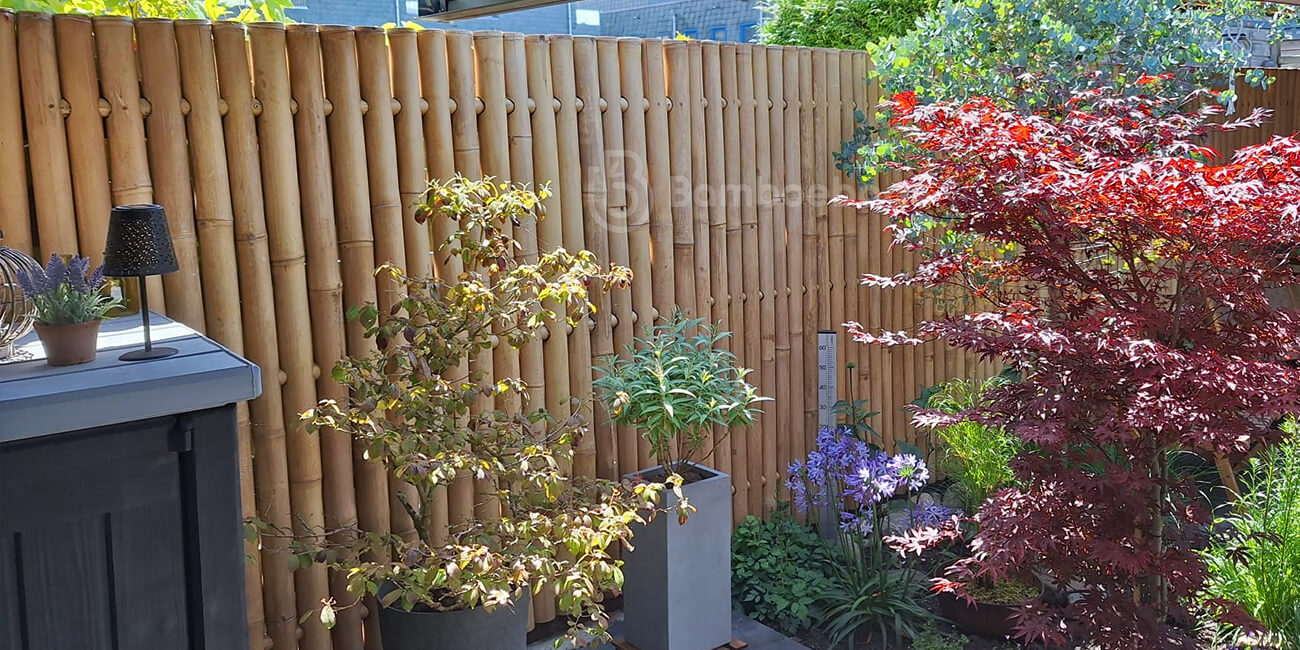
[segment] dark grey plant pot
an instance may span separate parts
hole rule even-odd
[[[672,511],[678,500],[670,490],[661,504],[669,509],[645,526],[636,528],[633,540],[634,550],[624,554],[624,629],[626,641],[640,650],[707,650],[726,644],[731,640],[731,485],[729,476],[711,468],[695,465],[707,478],[683,486],[683,493],[695,510],[683,526]],[[661,468],[653,468],[627,476],[634,479],[654,474]]]
[[[382,643],[385,650],[526,650],[529,613],[530,593],[526,588],[511,606],[498,607],[491,611],[481,607],[447,612],[408,611],[395,607],[380,608],[379,617]],[[380,596],[386,591],[381,587]]]

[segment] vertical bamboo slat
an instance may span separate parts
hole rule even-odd
[[[298,107],[293,120],[298,162],[302,219],[306,252],[307,282],[313,356],[317,365],[316,391],[319,398],[345,403],[348,390],[332,379],[332,368],[346,353],[343,316],[342,285],[338,261],[338,245],[333,202],[320,51],[320,37],[315,25],[289,25],[286,37],[292,98]],[[324,526],[332,543],[347,544],[355,538],[349,529],[357,525],[352,445],[350,436],[331,429],[323,429],[318,433],[321,459]],[[361,607],[346,607],[338,610],[336,624],[331,633],[334,647],[351,650],[362,647]],[[355,597],[347,594],[347,573],[335,571],[328,575],[330,594],[339,604],[351,603]]]
[[[836,332],[837,352],[835,371],[842,378],[838,383],[838,399],[848,398],[849,383],[845,377],[846,364],[852,353],[849,342],[842,334],[842,325],[847,319],[844,281],[846,264],[845,229],[846,209],[838,205],[832,205],[827,207],[827,267],[821,278],[829,288],[829,319],[823,313],[823,328]],[[819,161],[823,172],[820,177],[826,187],[828,199],[843,194],[843,176],[830,158],[831,152],[838,150],[837,142],[841,139],[842,107],[842,92],[850,89],[843,88],[839,53],[833,50],[823,50],[826,62],[824,87],[826,92],[825,133],[822,137],[827,151]]]
[[[134,27],[129,19],[117,16],[97,16],[92,19],[99,69],[101,94],[110,107],[105,126],[109,147],[110,186],[112,201],[114,205],[154,203],[154,195],[146,149],[144,123],[134,41]],[[152,310],[165,313],[167,308],[161,276],[150,276],[146,280]]]
[[[228,108],[225,123],[227,161],[229,166],[246,356],[262,369],[263,395],[249,404],[252,427],[253,465],[258,517],[281,530],[291,529],[290,501],[284,427],[279,384],[278,335],[274,326],[274,302],[258,140],[246,31],[242,25],[221,22],[213,27],[221,95]],[[264,540],[261,555],[264,624],[274,648],[296,648],[298,633],[293,577],[288,568],[289,551],[282,540]],[[251,647],[261,647],[262,635],[257,633],[258,621],[250,622]],[[104,35],[96,21],[97,35]]]
[[[337,247],[342,280],[342,306],[346,309],[378,302],[374,272],[376,267],[368,181],[365,177],[365,155],[355,37],[352,28],[326,26],[320,28],[320,48],[323,67],[324,92],[332,107],[326,121],[330,160]],[[358,525],[365,531],[383,533],[392,532],[392,512],[390,506],[388,476],[384,466],[369,458],[363,441],[355,440],[351,443]],[[364,328],[358,321],[349,320],[344,327],[347,354],[355,357],[367,356],[375,351],[375,341],[364,337]],[[378,616],[370,615],[364,621],[366,648],[377,647]]]
[[[155,202],[164,207],[179,271],[164,275],[162,281],[168,296],[166,307],[169,316],[201,331],[205,323],[194,220],[193,194],[185,139],[177,135],[185,132],[173,22],[163,19],[141,19],[136,21],[137,46],[143,94],[149,101],[151,110],[145,121],[148,155]]]
[[[259,23],[250,26],[250,42],[253,54],[255,94],[262,105],[258,133],[274,300],[275,327],[282,333],[311,332],[297,163],[294,148],[294,135],[285,30],[283,24]],[[307,336],[278,336],[279,365],[284,377],[282,384],[283,425],[287,432],[289,488],[293,512],[292,525],[296,535],[307,537],[319,534],[324,525],[320,439],[306,430],[298,415],[317,404],[311,342]],[[329,595],[325,566],[316,564],[294,571],[298,614],[319,607],[322,599]],[[330,634],[318,617],[310,617],[301,625],[303,645],[309,648],[330,648]]]
[[[727,247],[729,243],[729,213],[727,191],[730,174],[727,170],[728,158],[725,152],[723,82],[721,52],[718,43],[701,44],[701,59],[705,130],[704,145],[705,179],[696,182],[707,182],[708,238],[708,263],[715,271],[709,279],[711,320],[722,331],[731,331],[729,286],[730,268]],[[733,458],[731,432],[721,427],[715,427],[712,466],[733,475],[733,489],[737,484],[732,468]],[[730,350],[732,339],[723,339],[720,347]],[[737,511],[735,507],[741,500],[733,496],[733,522]],[[731,65],[734,71],[734,56]]]
[[[753,188],[756,204],[756,228],[758,290],[751,300],[757,299],[758,325],[747,336],[758,339],[759,351],[754,367],[763,395],[774,395],[776,390],[775,311],[775,256],[773,218],[771,115],[768,74],[768,59],[765,47],[753,46],[752,51],[755,116],[755,156],[757,176]],[[785,404],[768,403],[766,411],[759,421],[761,447],[762,501],[760,516],[766,517],[774,508],[777,470],[776,441],[781,410]]]
[[[744,308],[745,281],[743,275],[745,263],[742,241],[743,179],[741,165],[741,129],[740,118],[742,106],[738,91],[737,46],[729,43],[719,45],[721,88],[721,101],[724,108],[722,117],[725,159],[725,176],[723,189],[726,193],[725,212],[728,285],[726,299],[728,314],[728,328],[734,335],[728,339],[730,349],[743,364],[745,359],[746,314]],[[733,521],[741,521],[751,511],[749,493],[750,487],[748,430],[741,428],[730,431],[731,471],[733,487]]]
[[[211,26],[206,21],[186,20],[176,22],[176,33],[183,91],[190,108],[187,118],[187,131],[191,145],[189,149],[196,197],[196,227],[200,245],[205,253],[200,259],[205,284],[204,307],[208,335],[237,354],[244,354],[244,343],[230,177],[228,172]],[[257,516],[252,466],[251,425],[248,405],[241,403],[237,409],[242,512],[245,518]],[[264,634],[261,623],[260,565],[256,561],[245,564],[246,595],[248,599],[250,631],[260,643]],[[245,554],[256,559],[259,550],[254,542],[245,542]]]
[[[677,106],[676,98],[670,96],[668,86],[673,64],[671,58],[678,49],[684,54],[684,42],[680,48],[657,39],[643,39],[640,44],[644,77],[646,163],[649,179],[649,217],[654,281],[652,285],[654,310],[660,318],[668,318],[675,309],[681,309],[691,316],[695,313],[695,289],[693,279],[687,271],[693,266],[682,266],[677,228],[679,212],[685,212],[687,229],[693,227],[689,220],[691,207],[690,195],[674,197],[673,187],[679,182],[689,187],[690,177],[689,107],[683,104],[679,113],[670,113]],[[682,235],[690,241],[685,255],[693,252],[694,243],[693,231]],[[689,84],[689,73],[684,67],[681,71]],[[671,127],[684,127],[681,136]]]
[[[840,281],[843,285],[844,319],[834,324],[838,332],[844,332],[843,322],[858,319],[859,274],[858,269],[858,214],[854,209],[842,208],[843,219],[844,273]],[[841,149],[839,143],[853,140],[855,102],[862,84],[854,78],[852,58],[852,52],[840,51],[835,53],[840,62],[840,130],[837,138],[833,133],[829,144],[837,150]],[[840,337],[846,351],[845,362],[855,364],[854,372],[845,379],[855,399],[861,398],[864,374],[861,359],[864,346],[853,341],[845,334]],[[841,194],[851,199],[858,199],[858,185],[849,173],[842,170],[836,170]]]
[[[63,98],[67,102],[69,112],[66,119],[67,143],[80,249],[96,266],[101,262],[107,231],[108,214],[111,208],[108,180],[103,121],[99,111],[99,91],[90,19],[84,16],[60,15],[53,18],[59,65],[59,80]]]
[[[61,97],[53,25],[50,15],[22,11],[17,18],[18,52],[23,109],[29,146],[28,150],[36,218],[36,230],[39,238],[42,260],[52,253],[75,254],[79,251],[65,126],[60,107]]]
[[[33,254],[38,254],[33,245],[28,198],[28,183],[27,164],[24,144],[16,24],[16,15],[8,9],[0,9],[0,177],[7,180],[0,184],[0,230],[4,233],[5,245]]]
[[[702,45],[698,41],[687,43],[686,97],[673,99],[674,104],[682,103],[689,111],[691,156],[690,161],[691,167],[690,182],[685,189],[689,192],[692,205],[693,238],[692,255],[694,266],[690,272],[694,277],[695,310],[697,316],[712,322],[712,280],[713,270],[710,264],[710,222],[708,199],[708,162],[706,126],[706,104],[704,91]],[[713,440],[709,440],[709,447],[713,447]]]
[[[600,104],[584,105],[584,110],[597,109],[601,114],[606,188],[605,233],[608,239],[608,261],[630,269],[628,191],[636,179],[629,179],[623,125],[623,114],[617,39],[609,37],[596,38],[596,66],[600,89]],[[635,335],[637,315],[633,301],[637,291],[616,291],[612,296],[612,330],[614,351],[620,358],[628,359]],[[640,465],[640,437],[630,425],[617,425],[617,476],[636,470]],[[634,285],[640,283],[634,270]]]
[[[818,278],[820,252],[819,243],[820,224],[824,222],[824,194],[819,189],[816,171],[817,139],[813,136],[816,132],[817,99],[813,90],[813,56],[811,48],[799,47],[798,52],[798,90],[801,98],[799,131],[801,146],[800,151],[801,187],[805,188],[802,220],[802,291],[803,335],[802,344],[805,360],[803,371],[805,449],[814,449],[817,431],[816,342],[819,325],[820,285]]]
[[[885,234],[880,214],[870,211],[859,213],[859,250],[865,250],[866,258],[860,262],[860,272],[880,274],[884,271],[879,266]],[[894,377],[885,371],[884,352],[881,347],[872,345],[867,348],[866,374],[869,384],[869,409],[884,412],[886,395]],[[858,296],[869,306],[859,316],[870,331],[879,331],[882,327],[882,293],[880,289],[864,287]],[[874,119],[875,108],[879,99],[879,88],[875,80],[862,83],[867,108],[863,111],[869,119]],[[855,58],[855,77],[859,76],[858,70],[863,69],[860,79],[866,79],[870,73],[869,63],[864,53],[861,63]],[[868,192],[879,191],[879,180],[874,178],[866,188]],[[926,345],[926,352],[932,361],[934,345]]]
[[[450,94],[448,83],[445,34],[438,30],[419,32],[416,38],[419,60],[420,90],[423,101],[428,107],[423,117],[425,160],[429,180],[450,178],[454,173],[454,148],[452,144]],[[446,488],[435,492],[435,502],[431,510],[433,520],[427,523],[432,532],[435,543],[444,542],[451,517],[449,492]],[[446,282],[460,271],[453,256],[433,254],[431,258],[433,275]],[[424,238],[429,241],[429,249],[434,250],[447,238],[448,224],[436,218],[426,224]]]
[[[804,197],[801,172],[802,168],[800,127],[803,98],[800,93],[799,57],[797,49],[783,49],[782,73],[783,91],[786,103],[784,115],[784,166],[785,218],[788,316],[788,330],[790,354],[788,367],[790,385],[787,421],[790,431],[790,460],[803,459],[807,452],[805,436],[804,387],[810,382],[805,373],[806,332],[804,325],[803,259],[806,253],[803,249],[803,219]]]
[[[785,238],[786,228],[786,149],[785,120],[787,105],[785,94],[783,49],[778,47],[766,47],[768,96],[771,103],[769,124],[770,140],[770,157],[771,217],[766,229],[773,248],[773,281],[772,294],[765,300],[773,304],[771,326],[773,330],[774,382],[768,387],[774,400],[768,407],[765,417],[774,420],[774,440],[768,440],[774,450],[774,465],[766,480],[773,485],[774,499],[783,488],[787,467],[793,458],[791,452],[791,374],[790,324],[788,270],[788,245]]]
[[[756,133],[756,109],[753,48],[746,44],[736,45],[736,66],[740,161],[742,189],[740,193],[740,221],[741,233],[740,245],[743,251],[759,251],[758,216],[758,198],[755,191],[759,184]],[[745,367],[754,369],[758,378],[757,383],[761,384],[762,346],[761,293],[761,253],[757,256],[747,255],[742,257],[740,267],[741,290],[739,298],[743,311],[744,328],[740,328],[739,342],[743,344],[742,361]],[[747,513],[762,515],[764,510],[763,471],[764,467],[763,444],[765,421],[761,419],[743,432],[746,442],[747,474]]]
[[[609,246],[608,194],[604,160],[604,129],[600,107],[600,78],[598,66],[596,40],[586,37],[569,39],[561,37],[553,41],[561,56],[558,60],[553,56],[553,65],[560,64],[556,78],[558,92],[567,91],[567,78],[572,80],[576,99],[583,108],[577,111],[576,126],[572,132],[577,135],[579,166],[581,170],[582,224],[584,247],[605,263],[611,261]],[[601,478],[619,478],[618,438],[603,400],[593,399],[593,431],[595,475]],[[614,353],[613,326],[613,297],[603,293],[595,302],[597,309],[593,319],[589,339],[592,365],[597,364]],[[580,444],[575,461],[575,471],[582,475],[585,445]],[[560,119],[561,143],[565,141],[568,119]],[[568,49],[571,44],[572,66],[568,61]],[[571,356],[571,366],[582,361]],[[566,244],[571,230],[566,226]]]

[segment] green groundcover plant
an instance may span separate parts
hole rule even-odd
[[[811,528],[796,522],[785,509],[776,512],[768,522],[751,515],[734,531],[732,538],[732,599],[747,615],[788,635],[793,635],[808,627],[813,620],[818,595],[833,587],[827,574],[834,559],[828,544]]]
[[[1259,635],[1252,624],[1244,629],[1225,627],[1220,631],[1238,644],[1293,650],[1300,648],[1300,438],[1296,434],[1296,425],[1293,419],[1285,427],[1289,438],[1251,461],[1243,481],[1245,489],[1229,515],[1216,522],[1223,534],[1216,536],[1204,553],[1208,574],[1204,591],[1208,597],[1236,603],[1262,624],[1266,632]],[[1242,631],[1247,642],[1239,642],[1234,638]]]

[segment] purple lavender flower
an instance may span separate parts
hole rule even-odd
[[[57,254],[52,254],[44,271],[46,287],[47,291],[52,289],[62,284],[67,280],[68,272],[68,268],[62,257]]]
[[[66,270],[68,283],[73,290],[84,293],[90,290],[87,280],[87,275],[90,262],[89,258],[83,257],[73,257],[69,263]]]

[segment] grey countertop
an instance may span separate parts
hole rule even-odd
[[[255,398],[262,392],[261,373],[257,366],[185,326],[158,315],[151,316],[153,343],[178,349],[178,353],[167,358],[138,362],[123,362],[117,358],[126,351],[143,347],[143,330],[139,315],[104,321],[99,334],[97,359],[89,364],[53,368],[45,362],[43,350],[34,332],[16,342],[14,355],[0,361],[0,443],[70,431],[204,409]]]

